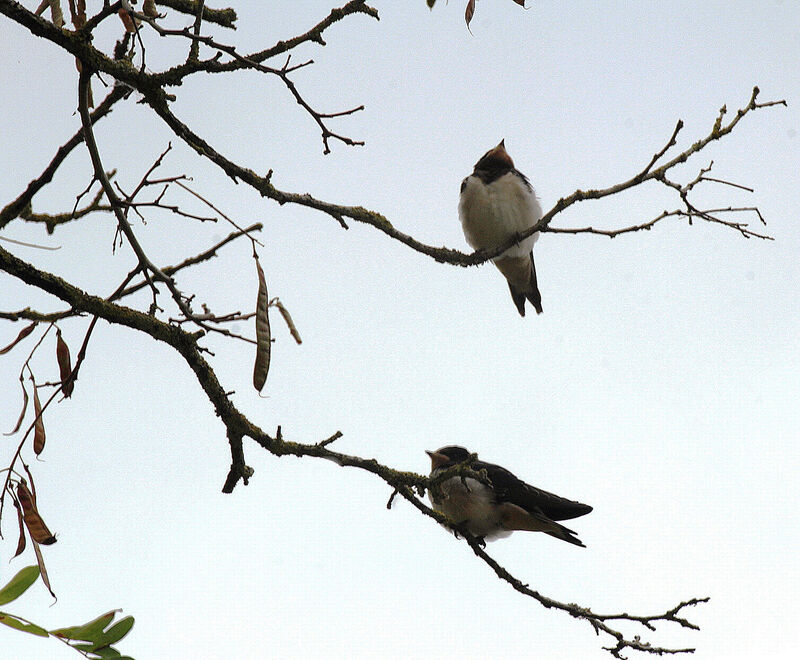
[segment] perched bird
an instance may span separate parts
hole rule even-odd
[[[458,209],[465,238],[473,249],[490,249],[500,246],[519,233],[531,228],[542,216],[542,209],[526,176],[516,170],[502,140],[496,147],[490,150],[476,163],[473,173],[462,181]],[[540,233],[536,232],[492,260],[495,265],[507,279],[512,298],[521,316],[525,317],[525,300],[530,301],[538,314],[542,314],[541,295],[538,288],[532,250]]]
[[[476,460],[468,466],[473,472],[486,474],[484,482],[472,477],[454,476],[429,489],[429,495],[434,509],[445,515],[454,523],[481,540],[492,540],[504,537],[517,530],[540,531],[575,545],[585,547],[573,531],[554,521],[570,519],[585,515],[592,511],[591,506],[563,498],[525,483],[507,470],[497,465]],[[443,471],[469,459],[471,452],[460,446],[447,446],[434,451],[425,451],[430,456],[432,465],[431,478],[435,477]]]

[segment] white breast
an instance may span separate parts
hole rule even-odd
[[[473,249],[484,249],[498,246],[516,234],[532,227],[542,216],[541,207],[533,192],[529,190],[522,179],[516,174],[509,172],[487,185],[474,175],[467,177],[459,202],[459,215],[466,240]],[[500,255],[518,257],[528,255],[539,236],[538,232]]]
[[[507,536],[512,532],[502,528],[500,522],[500,514],[497,508],[492,492],[487,486],[472,478],[467,478],[463,481],[457,476],[438,485],[442,495],[441,501],[434,501],[429,491],[429,495],[434,509],[444,514],[455,523],[465,524],[467,529],[472,535],[490,540]]]

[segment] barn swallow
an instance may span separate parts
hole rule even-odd
[[[458,213],[466,240],[473,249],[491,249],[505,243],[516,235],[534,226],[542,216],[542,210],[528,178],[516,169],[502,142],[482,156],[475,165],[473,173],[464,179],[461,185]],[[512,299],[521,316],[525,317],[525,300],[530,301],[538,315],[542,313],[541,295],[538,286],[532,251],[540,233],[536,232],[493,259],[493,263],[507,279]]]
[[[585,547],[575,532],[554,521],[570,519],[585,515],[592,511],[591,506],[563,498],[525,483],[509,471],[497,465],[476,460],[468,465],[471,470],[486,477],[482,480],[467,476],[454,476],[429,489],[429,497],[435,510],[447,516],[457,527],[461,527],[480,540],[492,540],[507,536],[517,530],[540,531],[572,544]],[[465,448],[457,446],[447,446],[434,451],[425,451],[430,456],[432,466],[431,479],[442,471],[467,461],[471,455]]]

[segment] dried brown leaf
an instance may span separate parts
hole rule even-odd
[[[25,526],[24,526],[22,510],[15,498],[12,498],[13,503],[17,511],[19,527],[19,536],[17,548],[14,557],[18,556],[24,551],[26,547]]]
[[[260,392],[265,385],[269,369],[271,354],[271,334],[268,313],[268,295],[264,273],[257,258],[256,263],[259,286],[258,291],[256,311],[256,339],[257,345],[253,376],[253,384],[256,390]]]
[[[290,333],[298,345],[302,344],[302,340],[290,314],[279,299],[275,301],[275,305],[286,323]]]
[[[34,451],[38,457],[44,449],[46,437],[42,416],[42,408],[35,383],[34,384],[33,388],[35,417],[34,424]]]
[[[35,482],[32,474],[28,466],[23,460],[22,464],[25,471],[30,481],[30,489],[34,505],[35,507],[37,500]]]
[[[131,33],[135,33],[139,23],[138,19],[132,18],[130,14],[123,9],[119,9],[118,14],[120,17],[127,32]]]
[[[73,391],[74,385],[74,379],[72,376],[71,358],[68,346],[63,338],[59,328],[56,329],[57,340],[56,353],[60,374],[60,378],[62,386],[62,391],[65,397],[70,397]]]
[[[14,340],[9,344],[1,349],[0,350],[0,355],[7,353],[18,343],[26,337],[33,331],[37,324],[37,322],[33,322],[21,330],[15,340]]]
[[[64,20],[63,13],[61,7],[60,0],[49,0],[48,4],[50,8],[51,14],[51,18],[54,25],[59,28],[62,28],[64,24]]]
[[[142,11],[146,16],[153,18],[158,18],[160,15],[156,7],[154,0],[144,0]]]
[[[23,392],[23,406],[16,424],[11,432],[5,433],[3,435],[9,436],[15,434],[20,428],[26,412],[29,398],[26,388],[24,386],[24,381],[22,377],[20,377],[20,381]]]
[[[468,29],[473,16],[475,11],[475,0],[469,0],[466,7],[465,12],[465,18]],[[525,8],[525,0],[513,0],[516,4],[524,8]]]
[[[17,484],[17,489],[16,493],[18,502],[22,508],[24,522],[30,534],[33,541],[40,544],[49,545],[55,543],[56,539],[47,527],[37,509],[34,498],[27,486],[24,479]]]
[[[85,24],[87,19],[86,16],[86,4],[85,0],[77,0],[77,19],[76,28],[83,27]]]
[[[40,575],[43,582],[54,599],[57,598],[51,587],[49,578],[39,544],[33,540],[32,544],[37,558],[37,562],[40,570]]]

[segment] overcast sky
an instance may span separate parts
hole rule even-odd
[[[375,2],[382,20],[351,16],[326,32],[327,48],[309,44],[296,55],[316,60],[294,78],[314,106],[330,113],[365,103],[366,111],[334,121],[337,129],[367,146],[323,152],[318,130],[277,80],[248,73],[192,79],[175,91],[174,112],[223,153],[259,173],[272,169],[278,188],[380,211],[399,229],[431,244],[467,250],[456,213],[460,181],[500,138],[547,208],[574,190],[610,186],[640,171],[682,118],[681,150],[708,133],[723,103],[733,114],[759,85],[762,101],[786,98],[790,106],[759,110],[675,174],[684,182],[714,160],[712,175],[753,188],[753,193],[711,184],[696,197],[707,206],[759,206],[774,241],[748,240],[726,227],[667,220],[652,230],[615,238],[546,233],[534,252],[545,314],[520,318],[496,269],[444,266],[354,222],[348,232],[326,215],[272,203],[198,159],[140,104],[122,104],[96,128],[105,165],[130,189],[171,139],[163,174],[189,174],[195,187],[238,223],[263,222],[261,257],[270,291],[289,307],[304,341],[297,347],[277,318],[266,399],[251,390],[252,347],[211,337],[212,364],[237,405],[268,432],[280,424],[287,439],[314,443],[342,430],[335,448],[419,473],[430,469],[424,450],[458,443],[538,486],[595,506],[592,514],[571,522],[587,549],[538,534],[518,533],[489,545],[488,551],[514,574],[547,596],[606,612],[655,614],[693,596],[712,601],[686,613],[702,631],[624,629],[667,647],[697,646],[696,659],[794,658],[800,639],[796,613],[800,530],[790,507],[797,497],[800,373],[798,174],[800,170],[800,6],[795,2],[530,2],[526,12],[509,0],[479,1],[469,34],[463,22],[464,1]],[[314,459],[276,458],[246,442],[246,462],[256,470],[249,486],[221,495],[230,460],[224,430],[186,365],[172,351],[133,331],[99,322],[72,399],[47,411],[48,444],[41,462],[32,461],[40,508],[59,542],[44,549],[58,604],[38,585],[7,609],[48,627],[77,624],[118,606],[137,623],[120,648],[139,660],[158,658],[609,658],[589,625],[538,605],[499,581],[471,550],[403,501],[386,511],[390,488],[373,476]],[[77,127],[75,62],[4,18],[0,27],[0,154],[0,207],[18,195]],[[113,219],[98,214],[47,236],[41,228],[14,221],[1,235],[62,248],[48,253],[3,243],[4,248],[99,295],[108,295],[135,263],[126,246],[112,254]],[[209,25],[206,32],[247,52],[299,34],[326,15],[331,4],[307,1],[237,3],[237,32]],[[240,242],[178,278],[219,313],[253,308],[257,286],[248,243]],[[558,217],[553,226],[615,228],[646,221],[678,202],[655,185],[599,202],[584,202]],[[227,234],[230,228],[156,214],[135,228],[151,259],[166,266],[202,250]],[[33,204],[36,211],[66,212],[90,179],[88,155],[79,147]],[[0,629],[0,656],[19,660],[78,657],[59,643]],[[0,427],[11,430],[21,404],[17,375],[30,343],[0,358]],[[60,309],[60,304],[0,274],[0,309]],[[153,70],[185,56],[186,48],[143,30]],[[82,318],[59,324],[76,353],[88,323]],[[4,519],[0,557],[14,555],[16,520]],[[50,346],[33,365],[39,380],[56,378]],[[35,558],[29,553],[0,569],[1,584]],[[0,346],[15,336],[21,326],[0,322]],[[120,29],[112,20],[97,44],[113,43]],[[17,439],[4,439],[3,461],[9,460]]]

